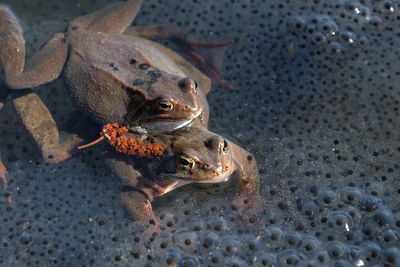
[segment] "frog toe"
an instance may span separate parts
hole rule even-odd
[[[74,134],[72,134],[63,142],[54,146],[48,147],[42,149],[42,156],[45,161],[49,163],[58,163],[63,161],[69,158],[74,154],[78,152],[77,145],[83,142],[84,140],[80,137]]]
[[[135,221],[140,221],[146,223],[152,224],[156,224],[157,221],[155,217],[153,212],[151,203],[147,196],[141,192],[134,189],[127,191],[121,192],[121,199],[128,217]]]

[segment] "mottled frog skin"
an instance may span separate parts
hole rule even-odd
[[[201,42],[189,37],[176,28],[167,26],[129,27],[141,7],[142,0],[129,0],[125,2],[117,2],[95,12],[78,18],[72,21],[66,33],[57,33],[34,53],[25,64],[25,43],[21,27],[13,13],[6,6],[0,5],[0,65],[4,73],[6,85],[14,92],[18,89],[33,88],[50,82],[62,75],[73,101],[82,113],[102,125],[108,123],[118,123],[128,125],[131,131],[138,133],[153,133],[170,131],[187,125],[202,114],[205,95],[211,88],[210,79],[175,52],[157,43],[144,38],[161,39],[171,39],[195,58],[199,58],[191,46],[206,46],[211,47],[229,44],[229,42]],[[25,90],[22,94],[10,93],[14,96],[13,104],[22,122],[41,150],[44,159],[49,162],[59,162],[69,157],[75,150],[76,145],[83,141],[78,135],[71,135],[64,140],[60,140],[58,128],[50,112],[34,92]]]

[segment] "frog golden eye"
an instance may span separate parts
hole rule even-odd
[[[157,105],[160,110],[163,111],[167,112],[172,110],[173,108],[173,104],[170,100],[166,99],[160,99],[157,101]]]
[[[179,167],[186,169],[194,169],[195,165],[195,161],[193,159],[186,156],[181,156],[177,158],[177,163]]]

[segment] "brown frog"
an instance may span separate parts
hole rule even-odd
[[[115,175],[121,179],[125,187],[122,193],[122,201],[131,219],[150,222],[157,224],[157,220],[153,212],[151,203],[154,199],[184,185],[192,183],[218,183],[227,181],[234,172],[238,173],[239,194],[235,197],[234,202],[240,212],[251,206],[255,208],[260,208],[259,195],[259,176],[255,158],[248,152],[237,145],[204,128],[194,125],[186,127],[165,134],[147,136],[145,141],[160,143],[167,149],[163,156],[150,159],[133,157],[118,153],[111,149],[104,154],[107,164]],[[128,132],[128,136],[138,137],[137,136]]]
[[[32,88],[52,81],[62,74],[66,85],[75,104],[81,111],[99,124],[118,123],[129,125],[132,132],[141,133],[170,131],[187,125],[202,114],[205,95],[211,88],[210,79],[175,52],[159,44],[147,39],[169,39],[175,42],[191,57],[216,77],[222,83],[227,84],[204,58],[194,50],[192,46],[218,47],[226,45],[231,42],[202,42],[189,37],[176,28],[167,26],[129,27],[140,8],[143,0],[130,0],[110,5],[93,13],[78,18],[71,22],[67,32],[56,34],[36,51],[25,65],[25,46],[22,30],[16,18],[6,6],[0,5],[0,65],[3,69],[6,83],[13,93],[18,89]],[[64,140],[60,140],[58,128],[52,116],[35,92],[25,90],[22,94],[14,94],[13,104],[22,122],[41,150],[44,160],[51,162],[58,162],[68,158],[82,140],[78,135],[70,135]]]

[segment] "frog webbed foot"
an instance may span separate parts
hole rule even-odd
[[[169,40],[175,43],[188,58],[193,63],[202,71],[213,78],[221,85],[230,90],[236,90],[236,88],[223,78],[218,69],[222,62],[224,50],[224,47],[233,43],[232,41],[209,42],[198,40],[188,35],[178,28],[179,27],[168,25],[156,25],[152,26],[130,27],[123,33],[125,34],[153,40]]]
[[[77,135],[71,134],[65,138],[65,141],[60,142],[59,133],[57,126],[50,112],[36,93],[28,91],[28,93],[24,93],[21,95],[14,95],[13,103],[17,114],[23,125],[36,143],[41,151],[43,158],[46,162],[54,163],[62,161],[68,158],[75,152],[77,152],[76,146],[84,140]]]
[[[186,54],[189,60],[195,64],[198,68],[209,76],[213,77],[217,83],[226,88],[230,90],[239,90],[228,81],[223,78],[219,70],[221,69],[220,65],[222,65],[223,55],[225,50],[225,46],[231,44],[231,41],[225,41],[218,43],[217,42],[203,43],[201,45],[193,45],[185,43],[184,42],[180,43],[181,50]],[[198,49],[194,48],[197,46],[200,48]]]
[[[78,152],[76,146],[81,143],[85,140],[75,134],[71,134],[62,142],[49,147],[43,148],[42,149],[42,156],[45,161],[51,163],[57,163],[65,160],[72,156],[74,153]]]

